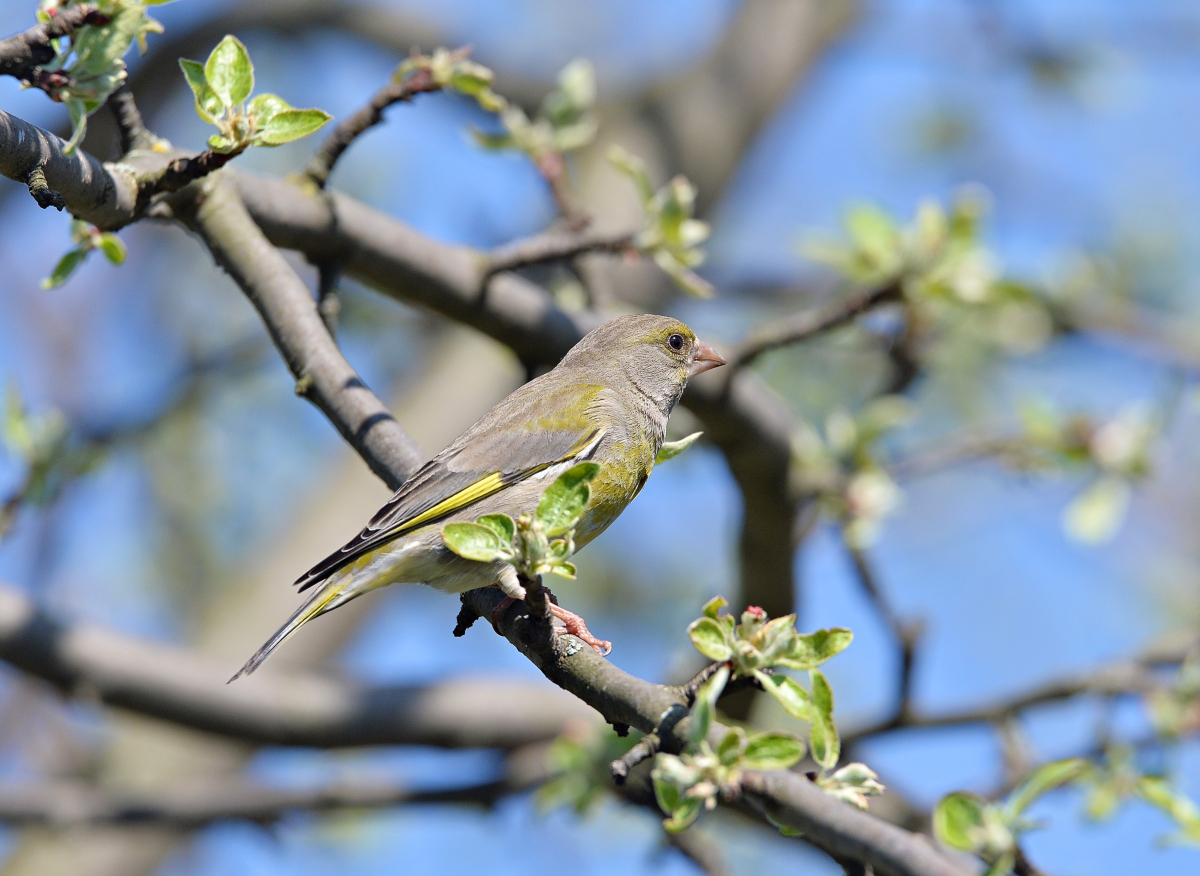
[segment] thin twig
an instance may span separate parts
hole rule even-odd
[[[710,663],[702,669],[688,682],[681,686],[686,696],[689,709],[694,705],[696,696],[699,690],[720,668],[731,665],[727,661]]]
[[[879,586],[876,576],[863,550],[846,542],[846,549],[854,567],[858,580],[900,648],[900,663],[897,681],[897,703],[892,721],[899,725],[907,719],[912,710],[912,690],[916,645],[922,629],[922,623],[906,622],[900,619]]]
[[[432,72],[427,68],[421,67],[399,82],[390,83],[376,93],[368,104],[340,123],[328,136],[305,170],[303,174],[319,188],[324,188],[336,163],[358,136],[383,121],[383,110],[398,102],[409,102],[416,94],[439,91],[442,86],[434,80]]]
[[[111,18],[103,13],[94,5],[87,4],[59,10],[47,20],[23,32],[0,41],[0,75],[11,75],[31,85],[38,85],[36,73],[38,67],[54,59],[55,51],[50,42],[68,35],[84,25],[105,26],[111,22]]]
[[[119,133],[121,153],[125,155],[134,150],[152,149],[159,140],[149,131],[137,106],[133,95],[128,86],[123,84],[109,96],[107,104],[114,116]]]
[[[569,175],[565,158],[560,152],[550,150],[539,155],[534,162],[537,169],[547,183],[556,207],[568,229],[574,231],[579,231],[587,227],[592,222],[592,217],[576,204],[570,185]]]
[[[243,147],[226,152],[207,150],[195,156],[182,157],[174,159],[163,169],[144,177],[139,181],[138,202],[139,212],[146,210],[156,195],[176,192],[193,182],[202,178],[218,170],[244,151]]]
[[[611,763],[610,768],[614,782],[618,785],[623,785],[631,772],[637,765],[657,755],[661,746],[661,738],[654,732],[647,734],[640,740],[624,755]]]
[[[882,287],[839,300],[774,321],[755,330],[729,360],[731,373],[750,364],[762,354],[778,347],[807,340],[851,322],[860,315],[880,306],[900,299],[902,291],[898,281]]]
[[[570,259],[590,252],[623,253],[631,250],[635,233],[576,233],[554,230],[510,243],[491,251],[487,256],[483,272],[484,281],[501,272],[514,270],[526,266]]]

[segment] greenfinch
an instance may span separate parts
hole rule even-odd
[[[278,645],[307,622],[367,592],[395,583],[423,583],[451,594],[494,585],[514,600],[525,596],[512,564],[472,561],[451,553],[441,538],[442,525],[500,512],[513,517],[533,511],[546,487],[569,468],[587,459],[599,465],[584,514],[576,527],[575,544],[581,548],[605,530],[640,492],[650,475],[665,436],[668,417],[691,378],[725,361],[679,320],[655,315],[629,315],[610,320],[582,338],[552,370],[517,389],[405,482],[353,540],[306,572],[296,583],[300,591],[313,590],[309,597],[233,678],[253,672]],[[555,605],[552,610],[568,631],[604,653],[612,646],[591,636],[581,618]]]

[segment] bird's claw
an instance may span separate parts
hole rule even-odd
[[[576,637],[594,649],[602,656],[607,656],[611,651],[613,646],[610,641],[598,639],[590,632],[582,617],[552,602],[550,608],[552,615],[562,621],[563,626],[554,628],[556,633],[562,635],[568,634]]]

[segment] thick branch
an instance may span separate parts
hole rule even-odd
[[[308,675],[261,672],[234,685],[223,684],[230,667],[216,665],[184,650],[131,638],[96,626],[65,626],[41,611],[16,590],[0,586],[0,658],[27,674],[44,680],[68,694],[81,691],[109,705],[250,743],[330,747],[394,744],[511,748],[555,737],[570,719],[594,720],[594,713],[573,699],[540,685],[498,680],[458,680],[427,686],[364,687],[347,681]]]
[[[356,138],[372,127],[383,121],[383,110],[398,102],[409,102],[416,94],[437,91],[441,89],[428,68],[419,68],[400,82],[393,82],[378,91],[367,105],[340,123],[326,139],[303,173],[320,188],[324,187],[335,164]]]
[[[103,26],[109,23],[111,19],[99,11],[96,6],[86,4],[61,10],[47,21],[0,42],[0,75],[10,75],[29,82],[34,68],[52,61],[56,54],[49,41],[69,35],[75,30],[85,25]]]
[[[974,871],[937,850],[923,838],[860,811],[825,794],[802,775],[790,772],[745,774],[741,803],[755,813],[769,815],[774,821],[803,831],[806,841],[836,857],[865,862],[885,876],[966,876]],[[631,676],[568,636],[535,637],[516,604],[497,619],[497,629],[552,681],[598,710],[610,723],[627,724],[645,733],[658,732],[663,751],[680,752],[687,745],[689,720],[662,721],[665,714],[686,708],[686,692],[681,688],[655,684]],[[504,595],[492,588],[464,593],[464,601],[482,617],[490,617]],[[717,724],[711,733],[718,739],[726,730]]]
[[[295,390],[318,406],[373,471],[394,490],[426,459],[422,451],[345,361],[321,318],[310,290],[254,223],[229,179],[209,178],[197,205],[182,218],[199,235],[217,261],[230,275],[255,306],[297,382]]]
[[[897,282],[876,289],[865,291],[844,299],[838,299],[821,306],[800,312],[755,329],[730,360],[731,371],[748,365],[765,352],[786,345],[804,341],[847,324],[862,314],[884,304],[898,300],[902,290]]]
[[[123,85],[110,95],[107,104],[113,114],[118,130],[120,148],[123,155],[132,151],[152,148],[159,141],[147,128],[131,91],[127,85]]]
[[[535,744],[509,755],[502,777],[481,783],[457,787],[420,790],[381,780],[352,780],[315,788],[282,788],[265,786],[234,777],[214,781],[185,783],[153,794],[117,793],[79,782],[61,782],[0,788],[0,822],[21,826],[50,826],[56,828],[124,824],[148,824],[179,829],[198,829],[219,820],[242,819],[269,824],[294,811],[321,812],[418,804],[469,804],[490,806],[502,797],[534,788],[552,777],[546,768],[545,744]]]

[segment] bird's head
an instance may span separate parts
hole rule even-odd
[[[630,379],[668,409],[677,401],[690,378],[724,364],[725,360],[709,346],[701,341],[687,325],[674,318],[647,314],[638,314],[618,317],[602,325],[583,338],[564,358],[563,364],[600,374],[610,373]]]

